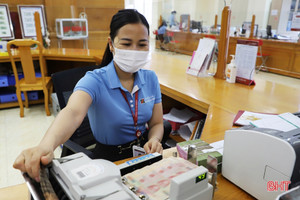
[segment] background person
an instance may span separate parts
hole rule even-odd
[[[174,10],[175,11],[172,11],[170,16],[169,19],[169,27],[171,28],[173,26],[177,26],[178,24],[177,20],[176,19],[176,13],[178,13]]]

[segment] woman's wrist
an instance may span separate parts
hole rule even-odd
[[[157,136],[153,136],[149,139],[154,139],[158,140],[159,143],[161,143],[161,139]]]

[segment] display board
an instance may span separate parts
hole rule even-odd
[[[9,40],[14,39],[14,35],[13,28],[11,20],[10,15],[8,4],[0,4],[0,38],[3,40]]]
[[[22,35],[23,38],[29,38],[36,37],[36,31],[35,26],[34,13],[37,12],[38,12],[40,16],[41,28],[42,35],[45,36],[46,34],[46,29],[47,29],[45,17],[44,6],[42,5],[18,5],[18,10],[20,23],[21,27]]]

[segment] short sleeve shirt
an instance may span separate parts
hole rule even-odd
[[[105,67],[88,72],[86,74],[77,84],[74,89],[74,91],[80,90],[89,94],[92,99],[92,103],[88,111],[88,115],[92,131],[96,140],[102,144],[111,145],[118,145],[127,143],[136,139],[136,129],[134,125],[133,117],[131,111],[135,114],[135,94],[138,93],[138,125],[137,127],[143,134],[146,130],[146,124],[151,118],[154,105],[161,102],[161,95],[159,83],[156,75],[153,71],[141,69],[135,73],[135,77],[133,89],[131,93],[122,86],[115,69],[113,61]],[[127,103],[120,90],[124,91],[129,103]]]
[[[165,34],[166,30],[166,26],[161,26],[158,30],[158,34]]]

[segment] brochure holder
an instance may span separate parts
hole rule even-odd
[[[197,50],[193,52],[192,58],[186,71],[186,73],[192,75],[200,77],[206,77],[210,75],[209,71],[212,60],[213,59],[216,48],[216,43],[215,39],[207,38],[203,38],[199,40],[199,44]]]
[[[253,76],[255,71],[255,67],[257,55],[258,47],[258,41],[252,40],[238,40],[237,43],[235,55],[235,61],[237,68],[237,73],[236,82],[248,85],[255,85],[255,80],[254,82]]]

